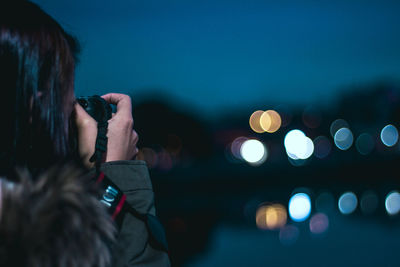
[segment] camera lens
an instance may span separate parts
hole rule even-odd
[[[85,109],[88,107],[88,101],[84,99],[78,99],[79,104]]]

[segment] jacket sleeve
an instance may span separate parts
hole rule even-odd
[[[144,266],[148,267],[153,266],[170,266],[169,258],[166,252],[155,249],[149,244],[149,234],[145,223],[134,216],[127,211],[123,216],[117,236],[117,243],[112,247],[113,267]],[[154,195],[151,182],[145,161],[134,160],[130,161],[118,161],[103,163],[100,170],[126,195],[127,204],[142,214],[150,214],[155,216]]]

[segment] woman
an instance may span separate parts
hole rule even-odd
[[[67,34],[58,23],[34,4],[28,1],[7,1],[0,4],[0,85],[2,96],[0,111],[2,115],[2,137],[0,141],[0,175],[8,178],[6,183],[16,181],[17,188],[27,180],[37,183],[41,180],[48,181],[60,179],[65,184],[67,179],[42,177],[54,177],[55,170],[47,171],[56,164],[74,161],[89,169],[89,174],[94,175],[93,164],[88,160],[94,154],[97,132],[97,123],[80,105],[75,104],[74,89],[74,72],[77,61],[78,45],[74,38]],[[151,245],[149,241],[153,235],[145,217],[155,215],[152,187],[144,162],[132,160],[137,153],[138,135],[134,132],[130,96],[119,94],[108,94],[102,97],[109,103],[117,105],[117,111],[109,121],[107,136],[108,140],[107,151],[101,169],[113,185],[119,188],[125,195],[128,204],[126,213],[121,213],[116,243],[111,246],[112,266],[134,266],[138,264],[149,266],[168,266],[169,262],[167,254]],[[72,118],[78,132],[78,158],[71,146],[73,136],[70,132]],[[15,170],[21,167],[27,169],[31,175],[22,174]],[[4,212],[7,202],[3,200],[1,222],[5,220]],[[3,191],[10,194],[10,186],[2,186]],[[42,188],[36,184],[30,184],[34,188]],[[93,266],[82,264],[76,266]],[[11,196],[7,201],[15,199]],[[32,262],[26,266],[34,266]],[[79,188],[79,182],[74,182]],[[83,194],[74,192],[79,196]],[[100,212],[95,216],[101,216]],[[32,193],[34,189],[28,191]]]

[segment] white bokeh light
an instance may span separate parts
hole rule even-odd
[[[314,150],[314,144],[312,140],[310,138],[306,137],[305,140],[306,145],[306,149],[304,154],[303,154],[299,156],[303,156],[299,158],[301,159],[306,159],[308,158],[313,154]]]
[[[314,150],[314,144],[311,139],[306,136],[302,131],[296,129],[291,131],[286,134],[284,141],[284,145],[287,153],[290,158],[295,160],[300,159],[304,160],[308,158],[313,154]]]
[[[293,221],[300,222],[306,220],[309,216],[311,212],[311,201],[309,196],[305,193],[298,193],[294,195],[290,198],[289,205],[289,214],[291,218]]]
[[[385,201],[385,206],[386,210],[389,215],[394,215],[400,212],[400,196],[399,192],[395,191],[388,194]]]
[[[341,128],[335,133],[334,138],[335,145],[340,149],[342,150],[346,150],[350,148],[353,143],[353,135],[350,129],[348,128]]]
[[[241,146],[240,150],[240,154],[245,161],[253,165],[257,165],[261,164],[266,160],[267,156],[267,150],[264,144],[258,140],[254,139],[249,139],[251,140],[246,140]]]
[[[399,135],[398,136],[398,131],[396,127],[390,124],[383,128],[380,135],[382,143],[387,146],[390,147],[394,146],[397,143]]]

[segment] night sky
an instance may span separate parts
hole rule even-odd
[[[379,0],[369,1],[312,1],[284,0],[278,1],[256,0],[176,0],[172,1],[156,0],[107,0],[89,1],[67,0],[35,0],[49,13],[81,41],[82,47],[81,61],[77,70],[76,85],[76,95],[100,94],[112,91],[132,94],[134,100],[149,96],[168,96],[189,107],[200,114],[211,115],[246,107],[285,103],[289,104],[326,103],[335,98],[340,91],[356,86],[384,80],[398,82],[400,78],[400,1]]]

